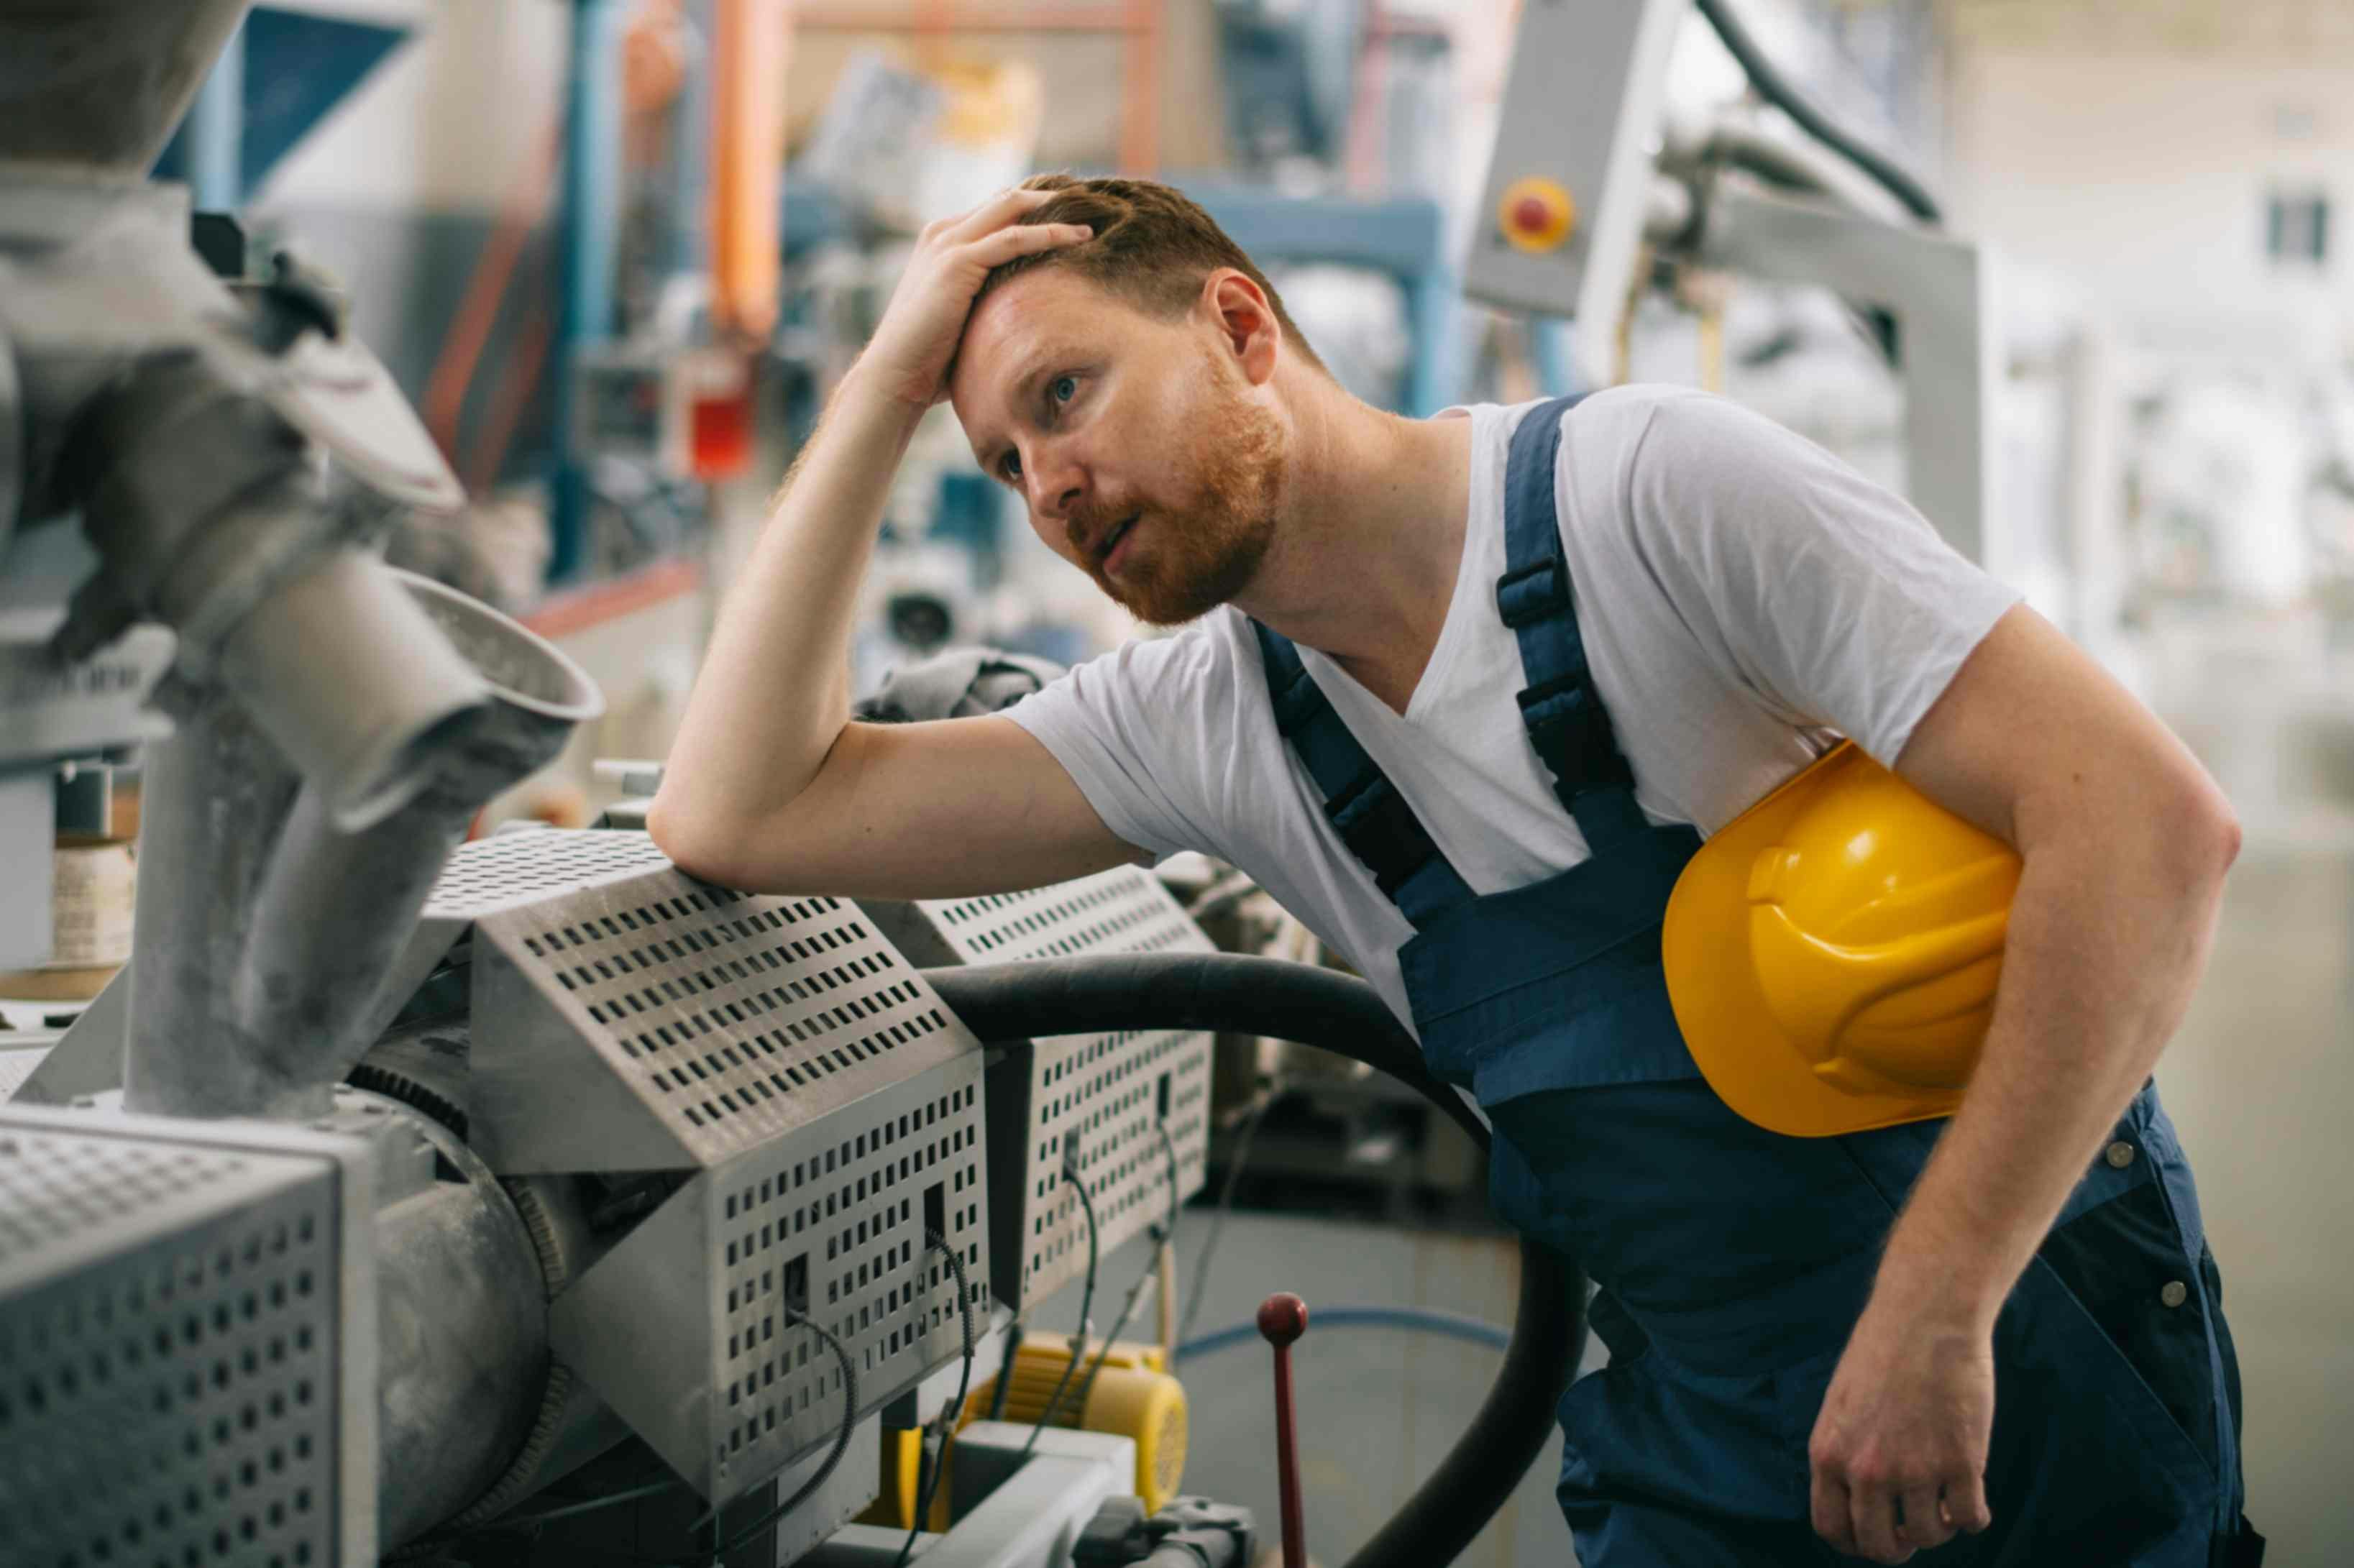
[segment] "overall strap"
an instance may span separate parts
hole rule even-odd
[[[1554,790],[1598,859],[1628,842],[1649,825],[1634,800],[1632,772],[1616,743],[1613,726],[1592,679],[1577,621],[1558,525],[1555,496],[1562,417],[1579,398],[1567,397],[1539,406],[1524,416],[1510,444],[1505,487],[1506,570],[1497,584],[1497,602],[1503,622],[1515,633],[1528,685],[1517,697],[1532,745],[1554,779]]]
[[[1351,852],[1372,872],[1381,890],[1418,929],[1450,909],[1471,901],[1474,895],[1439,850],[1409,805],[1360,745],[1306,669],[1290,641],[1254,621],[1277,725],[1325,798],[1325,816]]]

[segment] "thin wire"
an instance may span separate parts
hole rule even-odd
[[[1280,1086],[1271,1086],[1247,1114],[1228,1162],[1204,1247],[1195,1264],[1193,1286],[1179,1327],[1178,1340],[1181,1345],[1189,1339],[1206,1297],[1212,1265],[1252,1143],[1272,1105],[1281,1093]]]
[[[1078,1193],[1087,1224],[1088,1256],[1079,1321],[1071,1347],[1071,1356],[1046,1403],[1021,1455],[1027,1459],[1060,1403],[1064,1393],[1083,1357],[1089,1312],[1096,1286],[1098,1259],[1098,1229],[1091,1197],[1077,1171],[1076,1139],[1066,1145],[1065,1173]]]
[[[1178,1217],[1181,1203],[1180,1195],[1181,1181],[1179,1164],[1172,1139],[1164,1121],[1157,1121],[1155,1127],[1163,1147],[1168,1168],[1170,1211],[1164,1245],[1173,1249],[1176,1238]]]
[[[666,1476],[657,1480],[599,1498],[558,1508],[525,1514],[508,1516],[487,1522],[482,1529],[506,1529],[534,1526],[633,1501],[677,1488],[683,1484],[675,1476]]]
[[[1128,1293],[1121,1308],[1080,1386],[1075,1406],[1083,1421],[1087,1399],[1097,1373],[1101,1371],[1121,1330],[1126,1325],[1146,1286],[1155,1278],[1157,1271],[1156,1262],[1149,1259],[1145,1268]]]
[[[1017,1317],[1009,1326],[999,1374],[992,1389],[988,1418],[993,1422],[1002,1419],[1010,1389],[1013,1369],[1025,1333],[1024,1323]]]
[[[1121,1330],[1126,1326],[1147,1285],[1157,1277],[1157,1245],[1155,1255],[1127,1295],[1123,1305],[1078,1391],[1076,1403],[1082,1420],[1094,1383],[1105,1364]],[[1173,1145],[1164,1123],[1156,1123],[1169,1161],[1171,1209],[1167,1233],[1158,1239],[1161,1245],[1172,1246],[1178,1205],[1178,1168]]]
[[[759,1532],[801,1506],[824,1484],[842,1459],[854,1432],[858,1406],[856,1364],[839,1339],[830,1330],[806,1315],[788,1312],[787,1323],[811,1329],[835,1351],[843,1377],[843,1419],[833,1446],[817,1471],[788,1499],[772,1509],[710,1554],[708,1561],[714,1563],[750,1542]]]
[[[962,1324],[963,1360],[958,1392],[952,1404],[943,1414],[943,1429],[940,1450],[928,1477],[919,1487],[915,1520],[893,1568],[905,1568],[929,1516],[935,1495],[944,1471],[958,1417],[961,1414],[968,1396],[975,1351],[975,1340],[970,1293],[962,1258],[939,1232],[927,1230],[927,1255],[935,1248],[947,1255],[954,1276]]]

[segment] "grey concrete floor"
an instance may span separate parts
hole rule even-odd
[[[2244,1461],[2252,1518],[2273,1542],[2272,1568],[2354,1563],[2354,1463],[2346,1446],[2354,1398],[2354,1209],[2338,1165],[2347,1112],[2354,1104],[2354,1054],[2348,1049],[2354,1001],[2354,853],[2284,853],[2256,847],[2234,871],[2210,972],[2159,1073],[2160,1089],[2195,1167],[2242,1366],[2245,1402]]]
[[[2193,1161],[2243,1371],[2245,1462],[2251,1516],[2274,1544],[2268,1568],[2354,1563],[2354,1461],[2347,1446],[2354,1413],[2354,1209],[2340,1166],[2347,1114],[2354,1108],[2354,657],[2312,621],[2170,625],[2138,653],[2140,686],[2222,783],[2242,820],[2245,846],[2232,873],[2211,962],[2187,1017],[2158,1070],[2159,1087]]]
[[[1310,1330],[1294,1352],[1305,1527],[1310,1555],[1321,1565],[1344,1563],[1437,1464],[1483,1400],[1502,1359],[1499,1351],[1462,1340],[1393,1329],[1317,1329],[1318,1308],[1405,1305],[1435,1308],[1510,1326],[1518,1282],[1518,1247],[1505,1238],[1460,1236],[1305,1217],[1235,1212],[1219,1242],[1195,1335],[1249,1321],[1267,1295],[1290,1289],[1310,1304]],[[1238,1347],[1187,1361],[1179,1370],[1188,1394],[1191,1431],[1184,1489],[1253,1509],[1268,1542],[1275,1542],[1278,1518],[1270,1351],[1256,1339]],[[1557,1433],[1502,1510],[1458,1562],[1467,1568],[1560,1568],[1575,1561],[1551,1489],[1560,1454]],[[1102,1264],[1098,1289],[1097,1327],[1105,1327],[1146,1256],[1140,1241]],[[1180,1224],[1181,1289],[1189,1290],[1208,1226],[1204,1210],[1190,1209]],[[1061,1294],[1039,1314],[1042,1326],[1067,1329],[1078,1310],[1076,1287]]]

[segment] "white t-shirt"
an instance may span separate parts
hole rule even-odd
[[[1713,832],[1845,736],[1889,765],[1969,652],[2020,596],[1950,549],[1911,506],[1811,443],[1734,403],[1686,388],[1629,386],[1593,396],[1564,417],[1556,484],[1557,515],[1587,658],[1649,819]],[[1414,930],[1324,820],[1320,791],[1275,727],[1257,641],[1246,617],[1227,607],[1167,639],[1129,642],[1006,711],[1062,763],[1113,834],[1157,857],[1195,849],[1238,866],[1371,980],[1400,1018],[1412,1024],[1395,954]],[[1531,406],[1475,406],[1469,525],[1454,597],[1432,656],[1403,716],[1314,649],[1299,649],[1310,673],[1475,894],[1503,892],[1566,870],[1589,853],[1525,735],[1515,697],[1526,684],[1516,639],[1497,612],[1494,584],[1504,569],[1503,492],[1509,438]]]

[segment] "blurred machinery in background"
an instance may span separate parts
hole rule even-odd
[[[1700,270],[1829,288],[1860,311],[1903,383],[1903,489],[1956,548],[2000,570],[2001,540],[1988,538],[1988,470],[1996,370],[1988,260],[1976,246],[1941,232],[1935,201],[1889,159],[1833,126],[1775,69],[1723,0],[1645,0],[1609,8],[1534,4],[1522,10],[1481,210],[1466,270],[1467,291],[1502,307],[1571,320],[1571,382],[1595,387],[1625,379],[1625,322],[1657,276]],[[1678,30],[1695,3],[1763,100],[1804,134],[1769,134],[1745,113],[1676,123],[1664,108],[1668,65]]]

